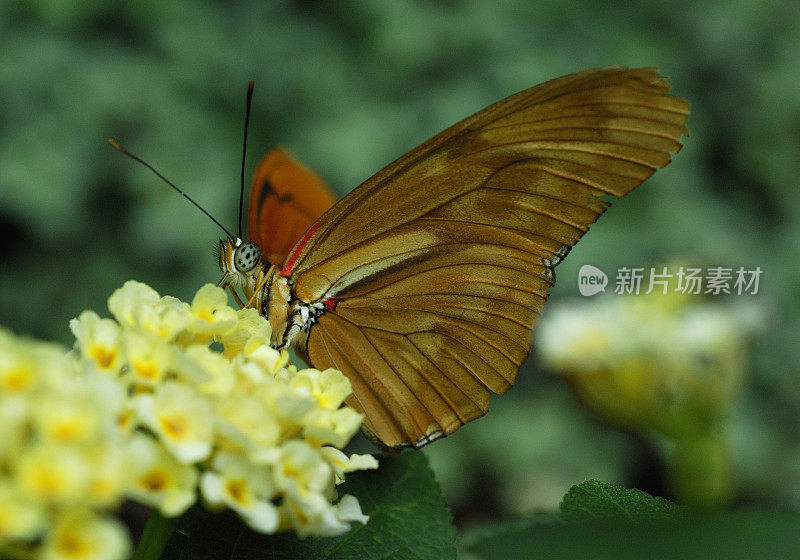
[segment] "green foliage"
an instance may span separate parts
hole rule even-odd
[[[743,559],[758,558],[791,558],[800,553],[800,535],[796,530],[800,517],[794,513],[777,515],[753,512],[744,512],[722,515],[706,515],[693,513],[667,500],[649,495],[643,492],[597,481],[588,481],[571,488],[562,501],[560,517],[554,514],[535,514],[522,519],[469,530],[460,539],[460,557],[485,560],[529,560],[558,558],[625,559],[656,558],[702,559],[709,558]]]
[[[371,517],[366,525],[355,524],[350,532],[335,538],[298,538],[292,533],[265,535],[253,532],[234,515],[212,514],[196,507],[180,520],[177,532],[173,535],[160,559],[191,558],[195,560],[230,558],[253,560],[272,558],[365,560],[369,559],[430,560],[455,558],[455,529],[438,485],[424,455],[418,452],[408,451],[398,456],[380,457],[380,469],[349,474],[345,483],[339,487],[340,494],[352,494],[358,498],[363,511]]]
[[[797,558],[800,553],[800,534],[797,530],[800,518],[797,514],[773,514],[746,512],[726,515],[694,515],[668,520],[647,520],[636,522],[591,520],[578,523],[561,523],[538,516],[508,524],[473,530],[462,538],[459,558],[477,560],[548,560],[561,558],[603,560],[638,560],[646,558],[690,560],[695,559],[724,558],[728,560],[763,558]]]
[[[682,509],[676,504],[663,498],[655,497],[636,489],[626,489],[616,485],[593,480],[573,486],[565,496],[560,506],[561,515],[566,522],[577,522],[601,519],[621,519],[631,521],[644,521],[662,518],[672,518]]]

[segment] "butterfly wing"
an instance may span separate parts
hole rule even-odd
[[[318,221],[291,253],[283,272],[290,273],[296,296],[304,302],[325,302],[328,309],[311,328],[304,350],[315,368],[337,367],[349,377],[354,389],[348,403],[365,414],[365,426],[388,447],[421,446],[486,413],[490,392],[503,393],[513,386],[519,367],[531,350],[531,334],[554,280],[553,268],[609,205],[608,196],[622,197],[670,160],[670,153],[680,150],[689,104],[668,94],[668,84],[651,69],[604,68],[562,77],[509,97],[451,127],[394,162],[351,192]]]
[[[266,259],[273,264],[283,264],[290,250],[301,238],[303,233],[326,211],[334,204],[335,198],[328,187],[316,174],[293,158],[284,149],[276,148],[265,153],[255,172],[251,189],[248,217],[248,231],[249,239],[257,243]]]

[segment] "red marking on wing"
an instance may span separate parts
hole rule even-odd
[[[337,298],[333,297],[331,297],[323,301],[323,304],[327,310],[332,311],[334,310],[338,302]]]
[[[305,246],[316,231],[320,227],[321,223],[317,222],[310,227],[296,246],[292,250],[284,266],[280,269],[279,273],[283,276],[286,277],[290,276],[293,267],[300,254]]]

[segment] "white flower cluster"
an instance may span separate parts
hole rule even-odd
[[[336,535],[347,531],[351,521],[367,522],[355,497],[345,496],[335,504],[336,488],[346,472],[377,467],[377,461],[370,455],[345,456],[340,450],[360,427],[362,416],[342,404],[351,391],[348,379],[338,371],[299,370],[288,362],[288,354],[269,347],[270,324],[252,309],[235,310],[227,306],[225,292],[211,284],[199,289],[191,305],[170,297],[161,297],[147,285],[130,281],[112,295],[108,304],[116,322],[86,310],[70,326],[77,340],[72,353],[49,344],[25,340],[0,330],[0,551],[41,541],[36,555],[53,559],[125,558],[131,548],[125,530],[105,513],[128,497],[158,509],[164,516],[178,516],[201,497],[210,508],[232,508],[255,530],[265,533],[293,529],[300,535]]]
[[[665,296],[656,294],[651,296],[609,297],[571,306],[553,307],[536,332],[540,356],[549,367],[567,374],[572,386],[586,405],[613,421],[633,427],[644,427],[669,436],[685,430],[687,420],[707,425],[725,416],[739,391],[744,373],[747,340],[758,327],[760,314],[757,309],[701,303],[697,298],[681,295]]]

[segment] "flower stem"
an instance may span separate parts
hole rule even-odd
[[[148,518],[144,531],[133,556],[131,560],[158,560],[167,544],[169,539],[178,523],[179,517],[165,517],[157,511],[153,510]]]

